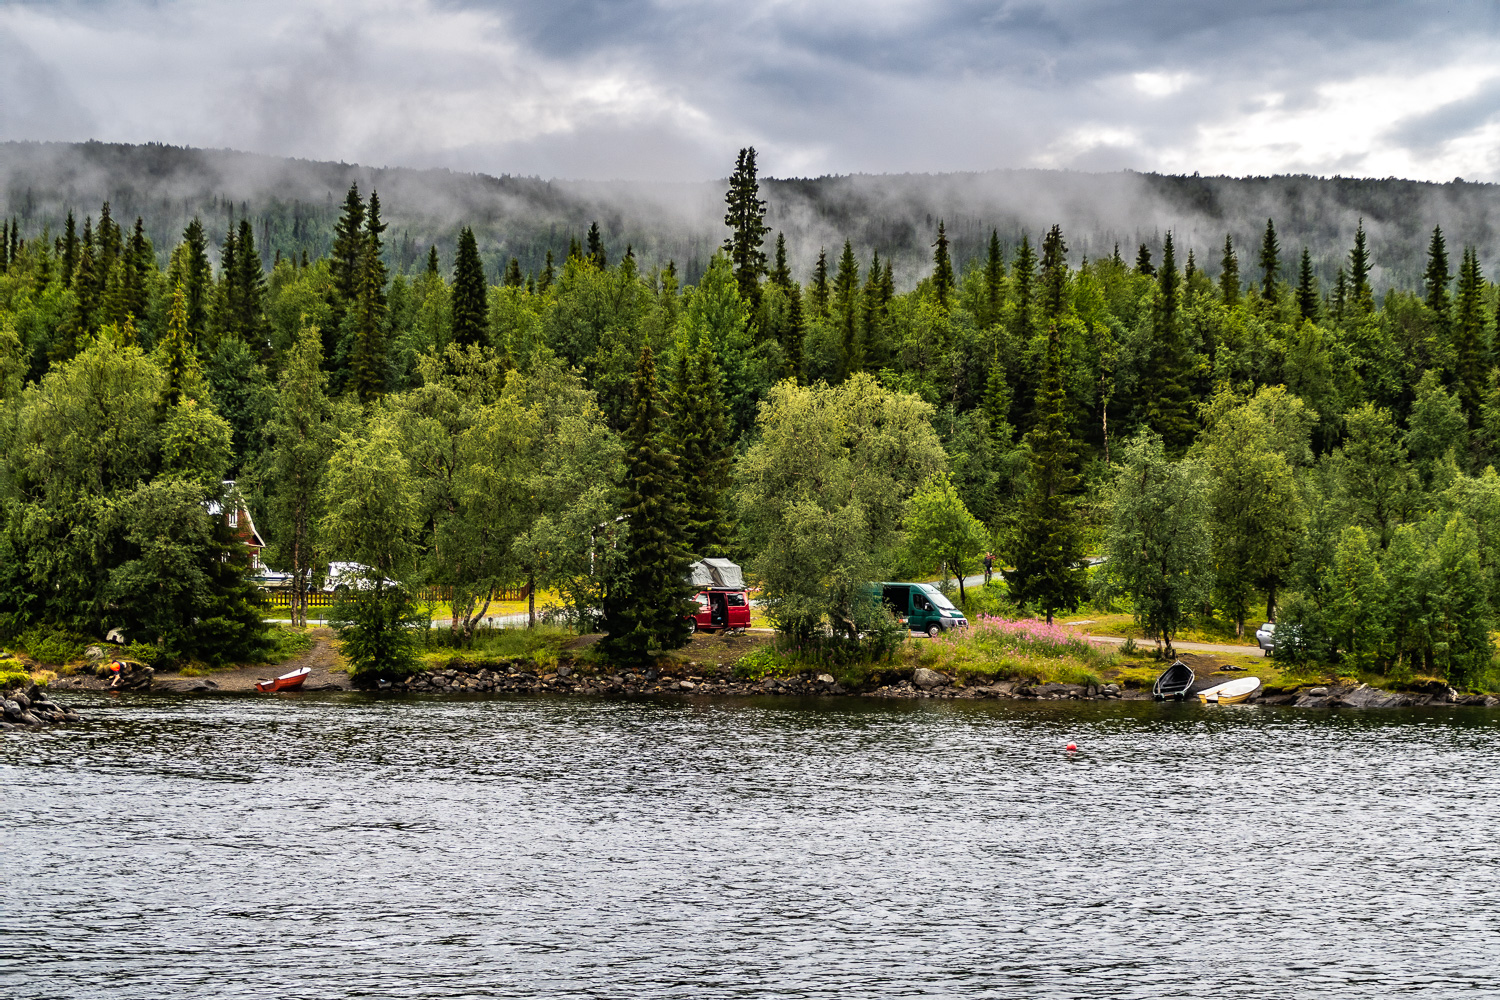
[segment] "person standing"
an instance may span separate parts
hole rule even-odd
[[[984,573],[984,581],[987,586],[991,582],[994,559],[992,552],[987,551],[983,559]]]

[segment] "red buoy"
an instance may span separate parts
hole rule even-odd
[[[1071,742],[1066,746],[1066,750],[1071,751],[1077,751],[1077,745]]]

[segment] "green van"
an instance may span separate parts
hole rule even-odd
[[[905,622],[909,631],[923,632],[934,639],[944,630],[967,626],[967,621],[962,611],[958,610],[936,586],[924,583],[896,582],[881,582],[873,585],[879,589],[882,603],[900,620]]]

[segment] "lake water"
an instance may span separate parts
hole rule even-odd
[[[829,997],[1270,997],[1500,994],[1497,715],[1474,710],[1345,713],[1141,703],[613,702],[560,698],[427,701],[328,697],[79,700],[92,719],[76,731],[0,736],[0,995],[7,997]]]

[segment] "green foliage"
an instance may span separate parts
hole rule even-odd
[[[580,216],[549,234],[511,214],[500,243],[458,221],[384,241],[383,205],[352,186],[340,204],[237,206],[214,261],[200,221],[159,258],[145,233],[167,231],[148,216],[127,233],[107,206],[54,241],[33,222],[0,223],[0,623],[8,633],[38,625],[94,636],[118,625],[165,660],[246,658],[262,645],[242,547],[209,514],[228,476],[244,491],[271,568],[289,571],[304,595],[332,560],[366,548],[391,561],[381,580],[443,582],[459,591],[460,641],[473,641],[496,588],[526,583],[564,593],[575,625],[588,629],[634,570],[620,490],[642,347],[672,372],[671,428],[654,447],[676,457],[677,532],[699,553],[729,552],[770,574],[782,624],[805,638],[868,634],[881,620],[859,604],[859,584],[902,560],[963,564],[901,521],[915,488],[938,472],[966,512],[998,532],[1017,566],[1016,599],[1069,607],[1087,541],[1102,527],[1107,465],[1142,427],[1156,430],[1182,476],[1201,469],[1215,604],[1240,625],[1264,599],[1270,618],[1292,590],[1309,634],[1306,655],[1475,682],[1487,669],[1480,632],[1500,605],[1500,492],[1486,466],[1500,460],[1500,383],[1492,369],[1494,295],[1471,245],[1452,269],[1444,232],[1405,249],[1383,237],[1378,272],[1361,224],[1344,270],[1318,291],[1332,243],[1306,234],[1294,286],[1268,219],[1251,293],[1242,295],[1235,243],[1226,235],[1218,274],[1205,276],[1175,231],[1131,256],[1101,255],[1072,270],[1058,225],[1038,242],[941,229],[931,274],[898,291],[894,277],[929,253],[923,226],[876,232],[840,210],[824,217],[848,223],[798,287],[796,240],[780,238],[769,282],[753,150],[744,150],[729,188],[728,253],[670,262],[674,246],[603,216],[557,265]],[[1349,618],[1350,526],[1359,528],[1385,584],[1384,639]],[[964,597],[971,610],[1010,607],[999,587]],[[486,280],[480,238],[511,266]],[[741,532],[720,499],[732,481]],[[407,492],[407,507],[362,501]],[[612,265],[604,245],[635,243]],[[457,250],[451,288],[439,268]],[[1371,280],[1390,282],[1377,309]],[[1344,180],[1350,198],[1373,189]]]
[[[766,272],[767,259],[763,247],[769,229],[764,224],[766,202],[759,198],[755,148],[747,147],[740,150],[725,198],[727,208],[724,223],[731,231],[724,241],[723,250],[733,265],[735,277],[741,297],[748,302],[759,302],[759,280]]]
[[[477,241],[471,228],[466,226],[460,231],[452,291],[452,340],[462,346],[488,344],[488,311],[486,307],[485,277],[477,246]]]
[[[623,569],[616,586],[604,598],[605,625],[609,635],[605,645],[609,655],[624,663],[643,663],[651,650],[678,648],[686,643],[691,633],[686,616],[693,612],[687,575],[690,561],[685,542],[676,456],[666,448],[667,415],[661,407],[650,346],[642,350],[636,376],[630,423],[625,434],[626,448],[621,495],[621,513],[629,520],[624,542]]]
[[[46,626],[38,626],[28,630],[17,637],[15,645],[33,659],[43,664],[58,666],[64,665],[83,656],[88,640],[75,633]]]
[[[931,408],[910,395],[891,392],[864,374],[837,388],[821,384],[806,388],[786,381],[774,387],[757,420],[761,436],[739,463],[737,497],[744,544],[757,554],[750,564],[763,584],[766,613],[780,632],[803,643],[828,632],[856,638],[882,618],[865,588],[868,581],[880,578],[883,557],[895,547],[905,502],[917,485],[941,467],[945,456],[930,424]]]
[[[935,473],[916,489],[908,501],[904,522],[909,546],[918,564],[929,568],[941,562],[959,580],[960,600],[965,600],[963,578],[977,563],[989,540],[988,533],[983,526],[966,508],[948,473]]]
[[[370,574],[361,579],[363,585],[344,591],[331,613],[329,622],[340,640],[343,655],[349,665],[351,680],[358,687],[373,687],[381,681],[394,681],[418,670],[417,654],[422,631],[429,623],[425,610],[419,608],[406,588],[385,583]]]
[[[1145,634],[1164,644],[1164,655],[1173,655],[1172,638],[1193,608],[1208,597],[1212,583],[1212,554],[1205,472],[1196,460],[1169,462],[1160,438],[1143,431],[1127,445],[1124,465],[1114,485],[1110,501],[1112,518],[1105,541],[1106,563],[1094,579],[1097,594],[1104,598],[1123,593],[1132,599],[1134,618]]]
[[[1058,329],[1055,323],[1049,335],[1044,379],[1037,396],[1038,425],[1026,437],[1031,456],[1029,486],[1021,504],[1011,546],[1011,558],[1015,568],[1008,576],[1011,594],[1019,605],[1041,609],[1050,624],[1056,611],[1075,609],[1085,596],[1083,536],[1077,510],[1078,474],[1074,471],[1077,457],[1069,430]]]

